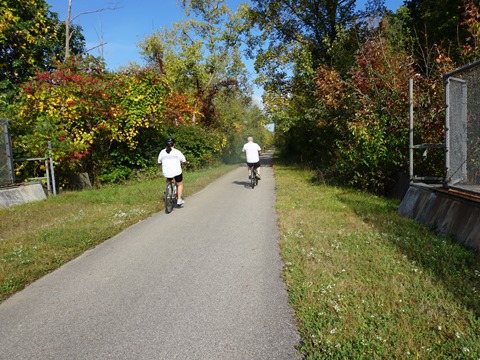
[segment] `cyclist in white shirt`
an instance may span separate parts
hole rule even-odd
[[[179,150],[175,149],[175,140],[172,138],[168,138],[166,142],[167,147],[161,151],[158,157],[158,163],[162,165],[162,172],[166,179],[170,179],[174,178],[177,185],[177,192],[178,196],[177,205],[183,205],[184,201],[182,197],[183,191],[183,175],[182,170],[181,163],[188,163],[184,155]]]
[[[253,141],[253,137],[248,137],[248,141],[243,147],[242,151],[246,153],[246,159],[248,171],[249,179],[251,176],[251,168],[252,166],[256,169],[257,173],[257,178],[260,179],[260,159],[261,149],[259,145]]]

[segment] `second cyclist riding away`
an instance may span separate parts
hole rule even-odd
[[[257,179],[260,180],[260,159],[261,149],[259,145],[253,141],[253,137],[248,137],[248,142],[244,145],[242,150],[246,155],[246,160],[249,178],[250,180],[252,176],[251,168],[255,168],[256,172]]]

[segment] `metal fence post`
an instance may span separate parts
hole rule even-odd
[[[414,133],[413,135],[414,128],[413,113],[414,115],[413,108],[413,79],[409,79],[409,117],[410,121],[409,128],[409,169],[410,181],[412,181],[414,177],[414,166],[413,164],[414,158],[413,154],[414,150]]]
[[[49,141],[48,143],[49,155],[51,179],[52,179],[52,185],[53,195],[56,195],[56,187],[54,169],[53,160],[53,156],[51,142]]]

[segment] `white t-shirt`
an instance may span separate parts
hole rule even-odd
[[[168,152],[167,154],[166,149],[162,149],[158,157],[158,163],[162,165],[162,169],[163,175],[167,178],[172,178],[182,173],[181,163],[186,162],[184,155],[178,150],[174,148],[172,148],[169,154]]]
[[[252,142],[247,142],[243,147],[242,151],[246,153],[246,161],[249,163],[256,163],[260,161],[259,155],[259,151],[261,151],[261,150],[260,146],[256,143]]]

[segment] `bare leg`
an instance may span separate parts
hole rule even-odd
[[[178,182],[177,185],[177,189],[178,199],[182,199],[183,191],[183,180],[182,182]]]

